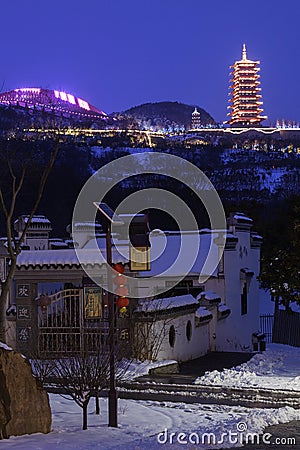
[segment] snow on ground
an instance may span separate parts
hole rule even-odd
[[[124,373],[123,374],[121,369],[121,377],[122,381],[128,381],[140,377],[144,375],[149,375],[150,368],[151,369],[160,368],[166,366],[173,365],[173,364],[177,365],[179,363],[175,360],[166,360],[154,362],[147,360],[143,362],[135,360],[131,361],[128,367],[126,367],[126,372]]]
[[[80,408],[72,401],[52,393],[50,398],[53,417],[52,432],[46,435],[38,434],[15,437],[0,441],[0,450],[30,450],[96,450],[117,449],[131,450],[180,449],[184,446],[190,450],[199,449],[240,447],[247,437],[247,433],[261,433],[268,426],[300,419],[300,410],[287,407],[277,409],[265,408],[249,408],[237,406],[191,404],[153,401],[139,401],[118,399],[118,428],[107,428],[107,399],[100,399],[101,416],[96,416],[93,398],[90,402],[88,419],[89,425],[88,431],[81,430],[82,417]],[[209,372],[203,377],[198,378],[198,383],[231,386],[260,386],[277,389],[291,389],[300,390],[300,349],[279,344],[269,344],[267,351],[256,355],[248,362],[232,369]],[[140,374],[149,369],[149,364],[139,364],[132,364],[132,375]]]
[[[228,432],[237,433],[239,443],[235,446],[240,446],[247,432],[261,433],[266,426],[300,419],[300,412],[288,407],[277,409],[254,409],[216,405],[206,405],[148,401],[118,400],[118,415],[119,425],[117,429],[107,427],[107,399],[100,399],[101,416],[95,415],[94,401],[90,402],[88,421],[90,428],[86,431],[81,430],[81,410],[75,403],[56,394],[50,394],[53,417],[52,432],[46,435],[42,434],[37,434],[15,437],[0,441],[0,450],[27,450],[31,449],[40,450],[89,450],[124,449],[128,450],[179,449],[183,447],[189,449],[203,449],[212,448],[207,439],[215,439],[216,443],[213,448],[224,448],[233,446],[228,436]],[[203,433],[214,433],[210,438]],[[178,442],[178,438],[188,442],[184,443]],[[180,437],[179,433],[185,433],[185,437]]]
[[[231,369],[225,369],[221,372],[217,371],[207,372],[202,376],[196,379],[195,383],[209,385],[259,387],[275,389],[284,389],[300,391],[300,348],[290,346],[281,344],[273,344],[267,344],[267,351],[257,354],[247,362],[235,367]]]

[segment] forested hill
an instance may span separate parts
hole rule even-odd
[[[145,128],[147,129],[151,128],[155,130],[159,130],[166,129],[164,130],[180,129],[184,128],[189,129],[191,125],[191,121],[192,113],[196,107],[201,116],[201,123],[204,125],[215,124],[214,119],[204,109],[197,105],[189,105],[177,102],[173,102],[165,101],[166,102],[148,103],[133,107],[127,110],[122,112],[124,116],[135,119],[138,125],[141,129]]]

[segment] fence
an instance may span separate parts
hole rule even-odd
[[[300,313],[286,311],[284,310],[280,310],[276,312],[273,329],[273,342],[291,345],[292,346],[300,347]]]
[[[274,316],[270,314],[268,315],[261,315],[260,318],[260,331],[264,334],[265,334],[267,344],[272,342],[272,337],[274,321]]]

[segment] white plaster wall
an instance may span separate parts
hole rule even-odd
[[[209,326],[208,324],[197,327],[195,325],[195,313],[189,313],[191,314],[186,314],[168,321],[166,325],[166,333],[161,346],[158,356],[158,360],[171,359],[179,361],[187,361],[191,359],[194,359],[206,354],[209,350]],[[174,326],[176,334],[174,347],[172,348],[169,343],[169,330],[172,325]],[[186,336],[186,326],[189,319],[191,321],[192,329],[192,334],[189,342]],[[162,322],[156,326],[162,326]]]
[[[224,256],[225,294],[225,302],[232,312],[228,317],[217,322],[216,343],[216,351],[252,351],[252,333],[259,330],[259,296],[257,276],[259,275],[259,249],[250,249],[250,232],[238,232],[236,234],[238,241],[236,251],[226,251]],[[243,284],[241,281],[241,274],[240,270],[245,267],[254,272],[250,282],[247,301],[248,309],[247,314],[241,315],[241,295]]]

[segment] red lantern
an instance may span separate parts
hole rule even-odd
[[[125,285],[126,283],[126,277],[123,275],[119,275],[113,278],[115,279],[113,280],[114,284],[118,286]]]
[[[115,290],[115,294],[121,297],[124,297],[128,295],[128,289],[127,287],[122,285],[123,286],[118,286]]]
[[[129,304],[129,299],[126,297],[119,297],[118,299],[117,297],[116,304],[120,309],[125,307],[126,308]]]
[[[123,274],[125,269],[125,268],[123,263],[117,263],[113,265],[114,270],[121,274]]]

